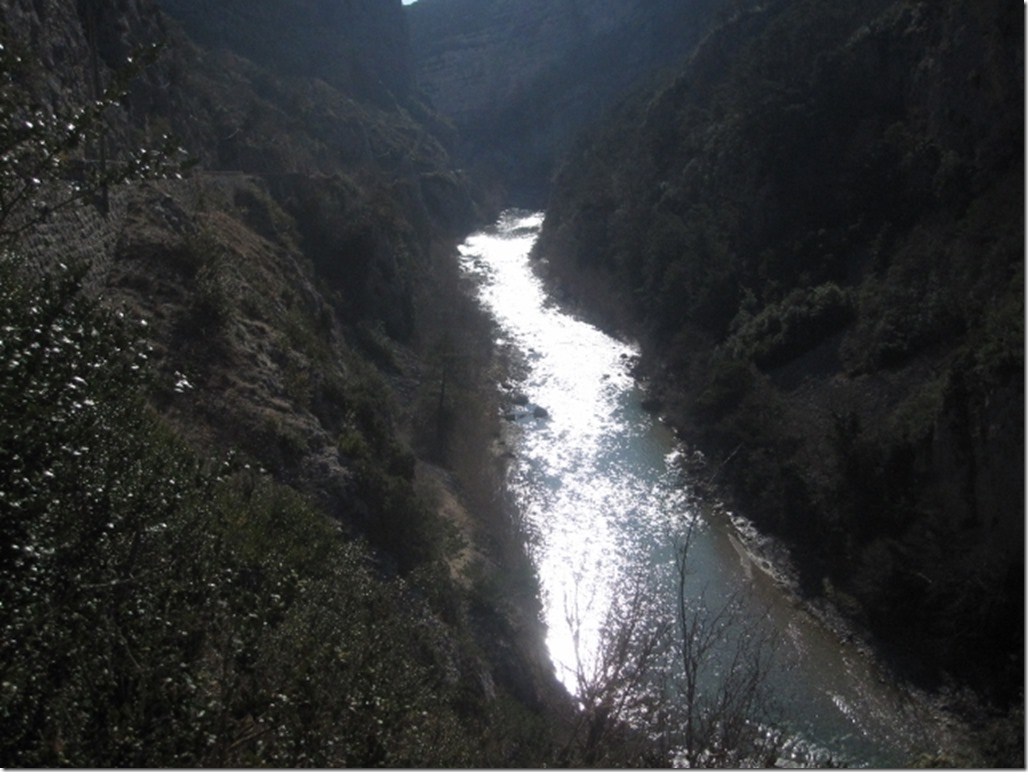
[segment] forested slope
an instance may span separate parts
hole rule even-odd
[[[685,68],[658,89],[633,96],[577,145],[558,175],[538,253],[568,297],[586,313],[644,341],[644,367],[665,413],[688,442],[708,455],[706,472],[740,511],[792,544],[808,594],[825,596],[874,635],[887,654],[926,683],[968,683],[1002,703],[1023,699],[1024,393],[1023,9],[1000,0],[979,3],[873,0],[845,5],[792,0],[741,13],[707,38]]]
[[[98,2],[7,0],[0,2],[0,239],[0,329],[0,579],[5,590],[0,610],[0,760],[7,766],[448,766],[535,765],[553,757],[552,679],[539,635],[532,574],[497,493],[497,470],[483,455],[494,411],[478,387],[490,364],[488,328],[459,290],[450,255],[453,240],[475,217],[465,182],[451,168],[442,124],[402,86],[411,73],[369,74],[405,40],[402,28],[375,40],[346,38],[350,31],[402,23],[400,2],[344,5],[318,40],[335,35],[350,69],[326,81],[288,61],[260,57],[247,44],[275,33],[257,13],[243,38],[201,49],[150,0]],[[194,12],[232,10],[197,2]],[[297,14],[296,35],[312,28]]]

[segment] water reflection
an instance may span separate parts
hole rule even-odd
[[[909,762],[918,747],[932,747],[931,719],[918,714],[902,694],[881,681],[872,664],[856,650],[838,641],[792,604],[771,579],[764,565],[754,561],[730,528],[713,524],[690,510],[678,469],[678,451],[669,432],[638,407],[641,399],[629,368],[638,351],[552,305],[530,265],[528,254],[543,220],[540,214],[507,211],[494,228],[471,235],[459,249],[464,272],[476,281],[479,298],[498,321],[509,344],[524,355],[527,367],[519,388],[528,401],[513,427],[518,461],[511,466],[509,485],[530,529],[534,561],[541,581],[549,649],[558,675],[572,693],[577,689],[577,671],[596,656],[604,621],[613,607],[624,603],[642,570],[667,589],[673,586],[674,552],[671,536],[691,522],[698,531],[689,553],[691,604],[703,599],[716,606],[740,591],[746,598],[746,613],[755,618],[767,615],[781,635],[786,656],[796,666],[780,670],[773,688],[784,709],[793,760],[823,763],[831,752],[836,761],[890,766]]]
[[[542,287],[527,265],[526,257],[542,220],[540,215],[508,213],[494,231],[472,235],[460,249],[466,271],[480,280],[479,293],[515,347],[528,355],[528,376],[520,386],[532,405],[544,409],[546,414],[523,425],[519,440],[520,462],[513,468],[510,483],[533,533],[534,559],[541,578],[549,637],[547,642],[560,679],[573,691],[578,660],[591,660],[615,590],[623,584],[638,558],[640,529],[655,528],[666,510],[650,511],[660,495],[659,480],[646,480],[633,473],[624,446],[641,431],[626,422],[625,407],[634,387],[627,363],[636,351],[548,304]],[[676,490],[667,489],[665,501],[675,498]]]

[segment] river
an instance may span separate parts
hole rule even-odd
[[[479,300],[499,324],[499,347],[509,347],[524,366],[511,396],[514,406],[508,417],[515,456],[507,482],[529,530],[531,555],[540,579],[549,652],[559,678],[573,695],[600,648],[603,626],[613,607],[623,606],[640,576],[666,591],[668,609],[674,600],[675,538],[691,527],[692,537],[686,561],[689,606],[722,604],[729,597],[741,597],[743,613],[755,624],[766,624],[779,643],[769,683],[777,709],[775,723],[789,738],[782,758],[797,765],[910,766],[919,754],[946,747],[945,727],[926,699],[893,683],[865,650],[843,639],[811,616],[776,576],[774,566],[748,548],[746,520],[726,513],[693,505],[680,457],[683,451],[667,428],[641,408],[642,395],[630,372],[638,350],[567,313],[552,300],[532,267],[529,253],[544,219],[541,213],[506,211],[494,227],[470,235],[459,249],[462,270],[473,280]]]

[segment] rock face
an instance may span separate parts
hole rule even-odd
[[[408,11],[418,67],[418,82],[440,110],[449,115],[460,125],[472,125],[487,114],[499,112],[543,74],[562,60],[568,53],[625,24],[633,8],[634,0],[614,0],[606,3],[540,0],[456,0],[452,2],[427,2],[414,5]]]
[[[313,0],[292,4],[287,16],[275,2],[228,2],[212,4],[190,0],[168,0],[160,13],[157,0],[126,0],[40,3],[28,0],[0,4],[0,19],[30,43],[31,56],[44,65],[42,90],[51,104],[92,98],[94,53],[101,90],[137,50],[162,43],[158,58],[133,80],[119,110],[110,110],[109,156],[117,164],[120,147],[154,146],[168,132],[206,169],[275,178],[271,189],[297,220],[304,249],[342,294],[347,320],[362,319],[369,307],[392,335],[407,336],[413,333],[412,282],[407,274],[430,240],[425,229],[466,230],[472,217],[466,183],[452,171],[448,154],[437,136],[439,121],[410,98],[412,79],[407,32],[400,2]],[[414,256],[393,229],[377,222],[381,207],[373,202],[389,184],[391,202],[421,229]],[[344,177],[358,168],[365,177],[360,183]],[[95,158],[94,148],[84,148],[84,155]]]
[[[287,4],[271,0],[225,0],[213,3],[202,0],[159,0],[163,9],[180,21],[191,37],[202,45],[227,48],[255,61],[274,64],[277,70],[288,75],[319,78],[338,88],[359,93],[363,98],[381,101],[386,90],[396,98],[408,96],[412,85],[411,53],[400,0],[299,0]]]
[[[453,119],[461,133],[463,161],[480,167],[492,181],[510,188],[516,204],[541,204],[556,154],[582,126],[595,119],[626,89],[664,65],[682,60],[705,30],[714,11],[728,5],[727,0],[702,0],[686,3],[667,0],[432,0],[407,7],[418,83],[437,109]]]
[[[0,4],[0,22],[8,29],[18,31],[18,42],[26,47],[20,54],[31,57],[40,64],[45,83],[39,90],[39,96],[53,105],[82,94],[91,94],[93,89],[91,40],[95,41],[97,60],[101,68],[124,64],[128,55],[137,48],[166,40],[169,36],[164,17],[157,12],[150,0],[111,0],[107,2],[34,2],[30,0],[10,0]]]

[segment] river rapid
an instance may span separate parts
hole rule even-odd
[[[514,406],[507,416],[513,455],[507,483],[529,531],[530,551],[540,580],[549,652],[558,677],[573,695],[597,654],[604,624],[613,609],[622,607],[644,575],[656,600],[651,612],[658,617],[674,607],[675,539],[691,528],[692,537],[686,561],[688,606],[718,604],[737,596],[749,623],[763,626],[780,641],[769,683],[776,706],[775,725],[788,737],[782,760],[795,765],[909,766],[922,754],[949,747],[946,724],[926,699],[892,682],[867,651],[847,641],[812,616],[782,582],[773,563],[750,548],[760,538],[742,517],[695,506],[683,470],[682,449],[665,426],[641,408],[642,394],[631,373],[638,350],[565,312],[550,298],[528,257],[543,221],[543,214],[510,210],[492,227],[470,235],[458,250],[463,273],[472,280],[479,300],[495,319],[501,336],[497,343],[524,364],[510,397]]]

